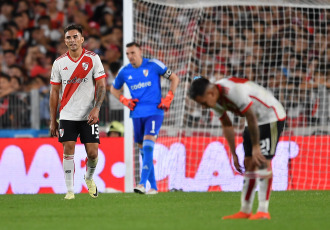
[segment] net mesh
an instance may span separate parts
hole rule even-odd
[[[180,83],[170,110],[166,114],[155,149],[154,156],[156,177],[160,191],[178,190],[189,191],[239,191],[242,185],[242,177],[235,172],[226,142],[222,136],[222,130],[218,118],[209,110],[203,109],[187,97],[187,92],[193,76],[200,75],[208,77],[210,81],[214,82],[228,76],[236,76],[254,81],[270,90],[283,104],[287,112],[287,121],[273,161],[274,183],[273,190],[300,189],[330,189],[330,113],[329,109],[330,91],[330,16],[329,1],[288,1],[220,1],[171,1],[148,0],[134,2],[134,40],[141,44],[144,56],[148,58],[158,58],[180,77]],[[244,127],[244,120],[231,116],[235,128],[238,154],[242,163],[243,155],[241,134]],[[139,182],[139,154],[135,150],[135,180]],[[170,83],[167,79],[162,79],[163,97],[168,92]]]

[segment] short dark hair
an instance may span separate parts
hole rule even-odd
[[[72,25],[68,25],[64,30],[64,34],[67,34],[65,33],[71,30],[76,30],[82,35],[83,30],[81,25],[75,24],[70,24]]]
[[[191,84],[189,91],[189,95],[191,99],[196,99],[197,96],[203,96],[206,90],[210,83],[210,81],[208,79],[201,76],[196,76],[198,77],[194,77],[194,79]]]
[[[4,54],[11,53],[15,55],[16,55],[16,54],[15,50],[11,49],[6,49],[8,50],[3,50],[3,52]]]
[[[135,46],[139,48],[141,47],[139,43],[135,42],[131,42],[126,44],[126,48],[130,47]]]
[[[10,82],[11,78],[9,75],[3,72],[0,72],[0,78],[4,78],[5,79],[9,82]]]

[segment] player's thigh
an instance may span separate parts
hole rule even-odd
[[[134,139],[135,143],[142,144],[143,140],[144,132],[144,118],[132,118],[134,133]]]
[[[99,136],[99,127],[98,123],[91,125],[87,124],[87,121],[80,121],[79,129],[80,137],[81,142],[85,144],[88,143],[100,143]]]
[[[146,118],[144,126],[144,136],[152,136],[156,138],[158,134],[160,129],[163,122],[164,116],[158,115],[154,115]]]
[[[72,141],[76,142],[79,134],[79,125],[78,121],[62,120],[60,120],[59,123],[59,139],[58,137],[59,142],[63,143],[64,142]]]

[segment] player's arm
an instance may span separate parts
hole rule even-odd
[[[177,75],[169,70],[167,70],[163,76],[171,81],[170,86],[170,88],[166,97],[161,99],[161,103],[158,106],[158,108],[164,109],[166,111],[168,110],[172,101],[174,97],[174,94],[177,88],[179,83],[179,79]]]
[[[256,116],[250,107],[244,114],[246,118],[251,141],[252,145],[252,160],[255,165],[259,167],[266,163],[266,159],[261,153],[259,141],[260,142],[259,128]]]
[[[242,168],[239,164],[238,158],[236,153],[235,138],[235,134],[234,129],[232,123],[230,119],[226,113],[224,113],[221,118],[220,120],[222,125],[223,130],[223,134],[227,141],[232,155],[233,156],[234,164],[235,167],[238,172],[242,173]]]
[[[179,82],[179,77],[174,73],[173,72],[169,78],[170,82],[171,80],[170,87],[170,92],[171,90],[174,95],[175,93],[175,92],[178,86]]]
[[[88,117],[88,122],[86,122],[90,125],[95,124],[98,122],[99,116],[99,112],[104,99],[106,94],[106,85],[105,78],[100,78],[102,79],[96,79],[95,87],[96,89],[95,103],[94,107],[91,111]]]
[[[61,85],[59,84],[51,84],[50,96],[49,100],[50,114],[50,132],[51,136],[57,136],[58,138],[58,123],[56,119],[58,103],[59,99],[59,93]]]

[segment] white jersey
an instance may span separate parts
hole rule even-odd
[[[220,80],[215,83],[220,91],[220,98],[214,108],[212,108],[215,112],[220,118],[224,115],[227,110],[232,112],[237,115],[244,116],[244,113],[251,107],[252,111],[256,114],[257,120],[259,125],[265,124],[277,121],[281,121],[285,120],[286,116],[285,110],[279,101],[267,90],[265,88],[245,79],[231,77],[229,78],[225,78]]]
[[[77,121],[84,120],[88,120],[88,115],[94,106],[95,90],[95,81],[106,77],[102,63],[98,55],[90,51],[84,49],[81,56],[76,62],[70,57],[68,52],[56,59],[53,64],[50,82],[52,84],[62,84],[60,95],[62,96],[60,108],[60,120],[72,120]]]

